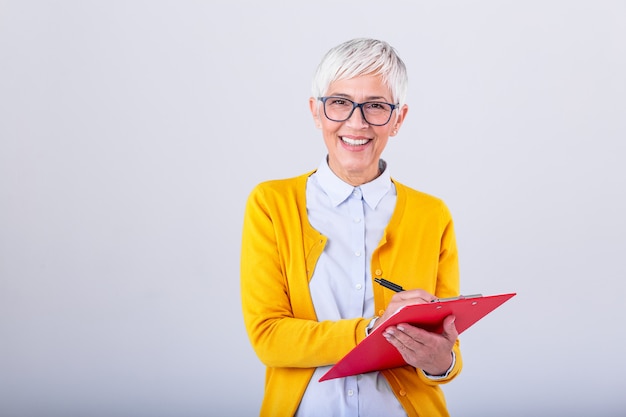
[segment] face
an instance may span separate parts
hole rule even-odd
[[[334,122],[325,117],[322,103],[313,97],[309,99],[310,109],[317,127],[321,129],[329,157],[329,166],[336,175],[349,184],[356,186],[371,181],[379,175],[378,162],[390,136],[395,136],[399,130],[408,110],[406,105],[399,109],[394,109],[390,122],[383,126],[372,126],[365,121],[359,108],[355,109],[350,118],[343,122]],[[390,91],[384,84],[380,76],[368,75],[332,82],[325,96],[341,96],[358,103],[369,101],[381,101],[393,103]]]

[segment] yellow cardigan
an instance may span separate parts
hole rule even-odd
[[[270,181],[257,185],[249,196],[244,217],[241,257],[241,292],[244,323],[253,348],[266,367],[265,393],[260,416],[293,416],[316,367],[334,364],[365,337],[365,329],[371,317],[318,322],[309,290],[309,283],[317,261],[328,239],[312,227],[307,218],[305,191],[309,173],[294,178]],[[457,251],[452,220],[448,209],[441,200],[412,189],[393,180],[397,191],[396,207],[379,245],[373,252],[371,263],[372,278],[384,277],[406,288],[421,288],[441,298],[459,295],[459,277]],[[382,372],[409,416],[448,416],[445,399],[439,385],[450,381],[461,371],[462,362],[458,339],[455,344],[456,364],[446,379],[434,380],[426,378],[421,371],[408,365]],[[392,292],[374,284],[375,311],[381,316],[391,297]]]

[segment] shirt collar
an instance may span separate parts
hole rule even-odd
[[[385,160],[379,159],[379,167],[381,174],[373,180],[358,187],[355,187],[343,181],[332,172],[325,157],[320,164],[317,170],[316,174],[319,184],[322,189],[329,197],[333,205],[337,206],[344,202],[352,193],[356,188],[360,188],[364,200],[370,208],[375,209],[381,200],[391,188],[391,179]]]

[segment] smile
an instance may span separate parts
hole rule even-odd
[[[349,145],[356,146],[364,145],[370,141],[370,139],[353,139],[345,137],[340,137],[343,142]]]

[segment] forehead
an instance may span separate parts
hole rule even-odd
[[[326,96],[341,96],[359,101],[376,99],[380,100],[391,101],[391,94],[390,90],[383,80],[382,76],[378,75],[365,75],[352,78],[333,81],[329,86]]]

